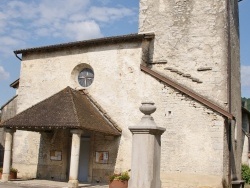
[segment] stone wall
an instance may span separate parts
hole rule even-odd
[[[18,130],[14,133],[13,144],[13,145],[12,167],[18,169],[19,173],[18,172],[18,177],[25,178],[23,179],[36,178],[37,176],[37,167],[39,154],[40,142],[40,133],[36,132],[24,131]]]
[[[216,0],[209,1],[205,0],[140,0],[139,33],[148,32],[155,32],[155,39],[152,51],[151,63],[166,62],[160,66],[153,66],[153,68],[202,95],[226,109],[228,109],[227,92],[227,54],[228,50],[227,41],[227,30],[226,7],[226,1]]]
[[[162,84],[160,84],[152,95],[153,96],[153,101],[157,101],[156,105],[158,108],[155,114],[153,115],[157,124],[166,128],[166,132],[162,136],[162,148],[161,165],[162,187],[197,187],[201,186],[214,187],[222,187],[224,162],[224,122],[224,118],[202,105],[194,101],[188,97]]]
[[[109,100],[116,101],[122,98],[121,103],[114,110],[116,110],[114,119],[118,119],[120,111],[127,103],[126,99],[128,93],[135,88],[131,86],[129,90],[120,89],[125,85],[132,86],[137,82],[136,76],[140,73],[138,68],[141,61],[141,52],[140,43],[124,43],[126,44],[109,45],[105,45],[97,47],[84,48],[64,51],[29,55],[23,55],[23,60],[21,66],[20,85],[19,90],[18,113],[45,99],[58,92],[68,86],[78,90],[77,76],[72,75],[74,68],[80,64],[87,64],[91,66],[95,73],[94,84],[88,90],[92,96],[97,89],[97,93],[92,97],[101,96],[102,103],[109,102],[105,106],[105,111],[112,104]],[[39,159],[40,135],[37,133],[21,131],[17,131],[14,141],[14,155],[13,166],[21,170],[20,175],[24,177],[36,177],[37,167]],[[130,145],[131,141],[129,139],[131,136],[129,131],[126,132],[126,138],[122,137],[120,151],[114,150],[114,155],[111,150],[111,163],[107,169],[113,169],[108,173],[103,169],[103,165],[93,164],[93,172],[88,173],[93,177],[93,181],[101,176],[109,176],[111,171],[114,171],[114,166],[117,166],[117,169],[130,169]],[[100,144],[92,146],[97,149],[102,148],[111,147],[115,141],[105,141],[105,146],[102,141],[95,140]],[[122,116],[120,121],[120,127],[126,131],[127,123],[122,123],[126,117]],[[112,156],[122,155],[118,163]],[[129,101],[130,109],[135,105]],[[135,63],[137,72],[133,75]],[[128,96],[129,100],[134,101],[133,97]],[[137,94],[131,92],[132,96]],[[15,143],[22,143],[20,146]],[[127,111],[126,106],[123,111]],[[32,142],[27,142],[27,140],[32,140]],[[29,169],[26,168],[28,164]],[[136,108],[138,109],[135,102]]]
[[[47,132],[42,132],[41,135],[39,151],[39,155],[37,171],[37,178],[54,180],[61,181],[66,181],[68,177],[68,172],[70,153],[70,147],[71,139],[70,135],[69,130],[53,130],[55,131]],[[54,160],[50,158],[55,154],[52,152],[61,152],[61,160]]]
[[[91,176],[92,182],[101,182],[101,183],[105,182],[109,182],[109,176],[114,173],[116,164],[118,157],[117,159],[118,150],[120,142],[120,137],[106,136],[102,134],[98,133],[92,135],[92,137],[91,141],[93,146],[91,149],[91,163],[89,168],[92,173],[88,175],[90,175]],[[96,162],[96,151],[108,151],[109,153],[109,159],[107,164],[101,164]],[[115,170],[118,172],[125,169],[123,168]]]
[[[32,156],[36,156],[29,153],[25,154],[21,157],[23,161],[19,160],[20,161],[15,160],[14,166],[19,169],[19,177],[26,178],[33,178],[53,180],[60,181],[67,181],[69,176],[70,157],[71,147],[71,142],[72,136],[67,128],[66,130],[57,130],[41,132],[40,135],[40,142],[38,150],[38,156],[37,165],[35,165],[35,162],[32,163],[25,160],[25,158],[31,159]],[[115,171],[115,167],[116,163],[120,137],[106,136],[102,134],[91,132],[89,134],[87,130],[87,135],[90,135],[90,149],[89,158],[90,156],[89,164],[88,181],[93,183],[99,182],[103,183],[109,181],[109,176]],[[109,159],[107,164],[96,163],[95,158],[96,151],[109,151]],[[58,151],[62,152],[62,156],[61,160],[52,160],[51,157],[53,151]],[[26,168],[23,166],[26,165]],[[26,150],[30,150],[30,148]]]
[[[192,187],[204,186],[211,187],[222,187],[223,174],[224,152],[224,120],[220,115],[181,93],[165,85],[154,78],[146,74],[140,70],[140,66],[142,54],[141,43],[131,43],[133,42],[110,45],[93,47],[89,47],[44,53],[32,54],[23,56],[21,71],[18,106],[19,112],[43,100],[59,91],[67,86],[78,89],[79,86],[72,75],[72,70],[80,64],[88,64],[93,68],[95,75],[93,84],[87,89],[89,93],[108,114],[122,129],[122,135],[119,139],[109,140],[105,140],[100,135],[95,137],[92,153],[92,167],[89,174],[92,175],[92,181],[101,180],[105,179],[112,170],[117,172],[130,169],[132,138],[131,133],[127,127],[135,125],[140,121],[142,114],[139,110],[140,104],[143,100],[148,99],[154,101],[157,107],[157,111],[153,115],[158,126],[166,127],[166,131],[162,137],[162,150],[161,167],[163,187],[174,187],[185,187],[188,185]],[[39,145],[40,141],[39,134],[19,132],[20,136],[15,138],[15,142],[24,143],[24,146],[15,147],[16,152],[15,165],[22,169],[23,174],[28,173],[36,175],[35,165],[39,162],[38,153]],[[106,165],[102,165],[94,163],[94,152],[101,149],[106,149],[112,151],[110,164]],[[34,163],[33,170],[27,170],[27,166],[32,166]],[[25,155],[19,155],[20,153],[25,147]],[[116,144],[119,144],[119,148],[115,150]],[[189,182],[185,182],[184,179],[189,179]],[[26,143],[27,139],[33,141]],[[197,181],[196,177],[200,177]]]
[[[16,96],[14,97],[6,104],[4,105],[6,106],[2,107],[1,112],[1,121],[4,121],[10,118],[11,118],[16,115],[16,110],[17,98]],[[4,166],[3,165],[4,150],[5,140],[5,136],[4,129],[2,128],[0,128],[0,167]]]
[[[240,174],[241,142],[241,113],[240,90],[240,70],[239,53],[238,22],[238,3],[236,0],[228,1],[212,0],[214,1],[198,0],[172,0],[168,1],[160,0],[140,0],[139,33],[150,32],[154,32],[156,36],[153,45],[151,45],[151,60],[147,63],[153,63],[153,69],[211,100],[226,110],[230,111],[236,118],[236,125],[232,129],[232,141],[231,165],[233,169],[234,178],[241,179]],[[176,164],[173,172],[169,168],[166,176],[169,181],[181,181],[185,179],[189,180],[185,186],[185,182],[174,185],[176,187],[198,187],[200,182],[206,183],[206,178],[201,178],[200,175],[205,174],[210,175],[219,173],[216,186],[211,184],[212,187],[222,186],[221,181],[225,185],[229,183],[231,170],[228,168],[229,164],[229,152],[228,148],[229,130],[226,123],[224,127],[224,119],[219,117],[216,121],[217,126],[211,125],[213,132],[216,136],[212,136],[209,140],[217,139],[221,142],[215,142],[217,146],[211,152],[218,152],[218,147],[222,153],[219,154],[221,167],[211,169],[200,172],[199,168],[201,163],[196,166],[185,167],[189,160],[179,159],[184,165]],[[180,104],[181,108],[186,106],[178,100],[186,101],[185,96],[183,100],[180,93],[177,97],[170,100],[170,104]],[[195,175],[192,179],[188,170],[195,172],[200,181],[195,181]],[[194,125],[193,126],[197,136],[205,134]],[[187,131],[189,127],[184,126],[189,124],[188,120],[179,128]],[[202,141],[203,137],[199,139],[194,135],[190,137],[194,139],[196,144],[201,145],[197,141]],[[183,152],[178,152],[177,158],[184,153],[189,154],[193,149]],[[188,139],[187,132],[182,136],[177,137],[185,140]],[[207,126],[213,122],[213,117],[205,123]],[[198,114],[202,113],[197,110],[197,120],[203,119]],[[216,161],[211,161],[203,164],[206,170],[206,164],[210,164]],[[165,187],[174,187],[171,183]],[[176,143],[171,145],[177,148]],[[172,114],[171,109],[168,114]],[[193,114],[189,111],[188,115]],[[178,117],[182,117],[180,113]],[[213,171],[217,169],[217,173]],[[179,130],[178,134],[182,133]],[[192,106],[192,100],[190,106]],[[190,144],[187,148],[190,148]]]
[[[17,96],[13,97],[1,110],[2,111],[1,114],[1,121],[4,121],[11,118],[16,115],[17,101]]]

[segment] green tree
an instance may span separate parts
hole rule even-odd
[[[242,101],[246,103],[245,104],[244,107],[250,111],[250,98],[244,98],[246,97],[242,98]]]

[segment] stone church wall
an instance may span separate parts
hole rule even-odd
[[[11,118],[16,115],[16,110],[17,98],[16,96],[10,100],[1,110],[1,121],[4,121],[10,118]],[[4,152],[5,140],[5,133],[3,128],[0,128],[0,167],[4,166],[3,165]]]
[[[155,32],[156,35],[152,51],[151,58],[152,63],[164,62],[166,63],[153,67],[178,82],[192,89],[223,107],[228,109],[227,100],[227,39],[227,31],[225,28],[227,24],[226,17],[226,1],[188,0],[173,0],[169,1],[159,0],[140,0],[139,33],[148,32]]]
[[[34,178],[36,178],[37,172],[37,168],[39,152],[40,144],[40,133],[34,132],[24,131],[18,130],[14,133],[13,144],[12,165],[12,167],[18,169],[19,173],[18,172],[18,177],[21,177],[25,179]]]
[[[119,159],[117,158],[118,150],[120,142],[120,137],[106,136],[102,134],[98,133],[95,133],[92,137],[91,143],[92,143],[91,153],[90,164],[89,168],[90,172],[89,174],[93,176],[91,178],[92,182],[98,182],[102,183],[105,182],[109,182],[109,176],[114,173],[115,170],[118,173],[122,170],[126,169],[127,167],[123,169],[115,169],[116,164]],[[108,164],[101,164],[96,162],[96,151],[108,151],[109,159],[107,163]]]
[[[11,118],[16,115],[17,102],[17,98],[16,96],[12,98],[1,110],[2,111],[1,114],[1,121],[4,121]]]
[[[139,32],[155,32],[156,36],[154,42],[151,46],[151,61],[153,69],[171,78],[177,82],[191,89],[214,102],[226,110],[230,111],[236,118],[236,125],[232,129],[233,156],[232,156],[234,163],[230,164],[233,166],[233,178],[240,179],[241,137],[241,124],[240,79],[239,45],[238,30],[238,5],[236,0],[227,1],[185,0],[173,0],[169,1],[159,0],[155,1],[151,0],[140,0]],[[221,129],[224,124],[222,117],[214,121],[212,117],[206,124],[207,125],[213,122],[220,128],[213,133],[221,136],[216,138],[220,140],[222,145],[217,144],[222,150],[220,156],[223,156],[220,163],[224,165],[221,169],[222,180],[226,185],[231,171],[228,169],[229,161],[228,138],[229,140],[228,127]],[[176,169],[172,172],[168,170],[168,180],[186,179],[195,182],[191,177],[185,175],[186,170]],[[175,187],[189,187],[189,185],[178,183]],[[200,173],[213,174],[218,174],[208,170]],[[192,170],[197,176],[199,170],[197,168]],[[189,122],[185,122],[183,127],[186,131],[185,125]],[[178,101],[182,98],[180,93],[179,95]],[[204,133],[200,132],[195,135],[201,135]],[[219,151],[215,148],[214,152]],[[202,180],[199,176],[199,182]],[[178,179],[178,172],[180,175]],[[181,178],[182,173],[184,177]],[[196,119],[200,120],[201,117]],[[212,125],[213,128],[217,127]],[[179,161],[185,161],[184,159]]]
[[[70,135],[69,130],[55,130],[51,132],[42,132],[40,141],[39,154],[37,170],[37,178],[41,179],[45,179],[61,181],[66,181],[68,177],[68,172],[70,153],[70,139],[71,139]],[[61,161],[59,157],[56,159],[52,157],[56,157],[56,153],[54,152],[61,152]]]
[[[143,91],[150,91],[146,95],[156,102],[157,110],[153,115],[157,124],[166,128],[166,132],[162,136],[161,174],[162,178],[162,187],[197,187],[201,186],[222,187],[224,158],[224,118],[202,105],[173,89],[158,82],[154,82],[150,76],[146,76],[147,78],[145,82],[155,84],[148,84]]]
[[[173,187],[173,182],[179,182],[175,187],[197,187],[201,185],[205,186],[222,187],[221,183],[223,174],[224,142],[224,119],[219,115],[202,105],[144,73],[140,70],[141,56],[141,51],[140,44],[136,43],[124,44],[86,48],[43,54],[38,54],[23,56],[22,68],[20,81],[19,98],[19,112],[37,103],[54,94],[69,85],[70,87],[75,88],[79,87],[72,78],[71,71],[78,65],[82,63],[88,64],[93,68],[95,75],[93,84],[87,89],[89,93],[105,110],[122,129],[122,135],[119,141],[119,147],[117,152],[111,155],[111,163],[107,169],[117,171],[126,170],[130,169],[131,157],[131,134],[127,127],[136,125],[140,120],[143,114],[139,111],[140,103],[146,99],[156,102],[157,110],[153,115],[158,126],[164,127],[167,129],[162,138],[162,151],[161,166],[163,187]],[[37,155],[36,164],[39,162],[38,154],[39,144],[38,140],[39,135],[34,136],[30,132],[28,135],[16,138],[16,141],[23,142],[28,138],[34,142],[33,145],[24,147],[35,152],[32,156]],[[107,176],[109,172],[104,170],[105,165],[92,163],[92,181],[98,180],[99,176],[103,177]],[[101,137],[97,136],[93,147],[97,150],[104,148],[109,149],[111,141],[102,142]],[[14,161],[15,165],[20,167],[30,165],[27,160]],[[199,177],[199,181],[196,181],[196,177]]]
[[[140,43],[131,43],[122,44],[85,48],[81,49],[67,50],[60,52],[54,52],[43,54],[23,55],[23,60],[21,65],[20,86],[19,88],[18,113],[45,99],[58,92],[68,86],[77,89],[80,87],[77,83],[77,75],[72,75],[74,68],[81,64],[87,64],[91,66],[95,73],[94,84],[87,91],[94,90],[97,88],[101,88],[103,100],[108,99],[114,95],[116,95],[117,89],[113,91],[109,89],[119,85],[118,82],[122,80],[123,84],[121,85],[127,84],[131,81],[136,81],[136,75],[131,76],[133,72],[133,65],[141,63],[141,52]],[[39,148],[41,147],[39,144],[41,140],[39,133],[21,131],[17,131],[15,134],[14,142],[13,166],[19,169],[20,173],[20,176],[31,178],[36,177],[37,165],[39,162]],[[104,165],[96,164],[92,161],[93,167],[93,172],[88,173],[93,177],[93,181],[100,179],[100,176],[108,176],[107,172],[104,172]],[[108,168],[114,171],[114,167],[117,163],[116,158],[117,154],[117,150],[113,155],[111,149],[111,163]],[[98,148],[112,147],[113,141],[107,146],[108,140],[105,145],[100,141],[96,140],[96,144],[92,147],[99,149]],[[131,141],[122,144],[122,152],[126,154],[126,160],[130,160],[130,155],[126,151]],[[129,162],[125,161],[126,162],[117,168],[129,169],[130,167]],[[120,123],[121,128],[126,127],[123,123]],[[14,143],[24,143],[21,146]],[[29,170],[27,170],[27,165],[29,166]],[[113,74],[114,70],[117,74]],[[104,108],[108,108],[110,104]],[[24,151],[26,155],[22,155]],[[111,96],[108,95],[112,92]]]

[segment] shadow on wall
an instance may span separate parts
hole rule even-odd
[[[66,181],[67,179],[67,168],[68,158],[70,154],[70,150],[69,152],[70,146],[70,139],[71,139],[69,130],[61,129],[62,130],[57,129],[59,130],[53,130],[41,132],[40,142],[39,153],[37,169],[37,178],[40,179],[52,180],[61,181]]]
[[[4,136],[5,138],[4,133],[4,129],[2,128],[0,128],[0,167],[3,167],[3,163],[4,151],[4,142],[5,144]]]
[[[2,169],[3,165],[4,151],[4,148],[2,144],[0,144],[0,166]]]
[[[78,178],[79,182],[100,183],[105,183],[109,182],[109,177],[114,173],[118,150],[120,143],[120,136],[108,136],[101,133],[94,132],[85,130],[83,135],[81,136],[80,155],[79,163]],[[60,181],[69,181],[69,175],[70,165],[71,149],[72,135],[69,129],[56,130],[41,132],[40,146],[39,151],[39,156],[37,170],[37,178],[42,179]]]
[[[92,178],[91,178],[93,183],[105,183],[109,182],[109,177],[114,173],[115,169],[120,141],[121,137],[119,136],[106,136],[100,133],[96,133],[94,137],[92,153],[92,164],[90,164],[90,168],[92,168]]]

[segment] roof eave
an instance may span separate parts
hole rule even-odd
[[[16,95],[14,96],[10,99],[4,104],[0,107],[0,111],[1,110],[6,106],[18,96],[19,95]]]
[[[20,54],[34,52],[38,52],[55,50],[67,48],[71,47],[82,46],[87,46],[95,44],[97,45],[109,43],[113,43],[133,41],[137,41],[145,39],[150,40],[154,38],[154,33],[143,33],[139,34],[133,34],[117,36],[108,37],[93,39],[80,41],[65,43],[58,44],[31,48],[16,50],[14,51],[15,55]]]
[[[11,83],[10,86],[10,87],[15,88],[17,88],[19,84],[19,77],[18,79]]]
[[[73,89],[67,86],[66,88],[51,96],[38,103],[15,115],[15,116],[0,123],[0,127],[15,129],[27,130],[34,131],[32,130],[39,131],[57,129],[61,128],[65,129],[70,128],[68,129],[74,128],[88,130],[96,132],[100,132],[106,135],[112,135],[116,136],[121,135],[121,131],[117,130],[116,124],[105,116],[101,110],[90,100],[89,95],[85,95],[81,92]],[[75,116],[77,114],[82,113],[82,117]],[[44,110],[42,109],[55,109],[53,110]],[[63,104],[63,106],[59,107],[60,104]],[[87,126],[91,124],[94,126]],[[61,118],[64,117],[64,120]],[[85,107],[88,106],[88,108]]]
[[[191,98],[208,107],[218,113],[225,117],[226,117],[231,120],[235,120],[235,118],[232,114],[216,104],[205,97],[198,94],[190,89],[185,87],[171,79],[167,77],[162,75],[156,71],[153,70],[146,66],[141,64],[140,66],[141,70],[158,79],[164,83],[177,90],[183,93]]]

